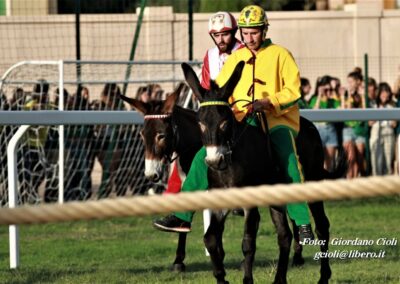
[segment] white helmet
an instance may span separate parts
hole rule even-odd
[[[237,29],[237,23],[235,19],[231,13],[227,12],[217,12],[217,13],[211,16],[209,20],[208,30],[210,34],[227,31],[234,31],[234,33]]]

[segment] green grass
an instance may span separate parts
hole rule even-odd
[[[119,219],[25,226],[20,226],[20,267],[16,270],[9,270],[8,240],[8,228],[3,225],[0,230],[0,283],[202,283],[215,283],[212,273],[209,259],[205,256],[202,240],[202,217],[197,213],[193,227],[193,231],[188,237],[187,256],[185,262],[187,266],[187,272],[182,274],[170,272],[170,267],[174,258],[177,241],[177,235],[154,230],[151,225],[152,217]],[[352,201],[326,202],[326,210],[331,222],[331,237],[347,239],[369,239],[375,241],[380,238],[397,238],[398,244],[394,246],[330,246],[330,250],[348,250],[355,249],[372,252],[387,251],[384,259],[331,259],[332,274],[332,283],[400,283],[400,230],[399,226],[400,206],[400,197],[388,197],[385,198]],[[275,272],[278,252],[275,233],[266,209],[261,209],[262,219],[257,241],[257,250],[254,274],[256,283],[272,283]],[[242,256],[240,247],[243,224],[240,217],[230,216],[227,221],[224,240],[226,254],[225,263],[227,270],[227,280],[231,283],[241,283],[242,273],[239,267]],[[317,283],[319,276],[319,262],[312,259],[318,250],[318,246],[305,246],[304,253],[306,264],[301,268],[289,268],[288,275],[288,283]]]

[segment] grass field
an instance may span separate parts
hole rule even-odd
[[[177,235],[157,231],[152,228],[151,222],[156,216],[107,220],[25,226],[20,226],[20,269],[9,271],[8,239],[8,227],[4,226],[0,227],[0,283],[205,283],[215,283],[212,273],[209,259],[205,256],[202,240],[202,217],[197,213],[193,226],[193,231],[188,237],[187,255],[186,260],[187,272],[179,274],[169,270],[175,254]],[[332,274],[332,283],[400,283],[400,196],[374,199],[352,201],[326,202],[326,210],[331,222],[331,237],[348,240],[363,239],[372,240],[375,244],[366,246],[330,245],[330,251],[357,250],[364,252],[385,252],[384,258],[377,259],[347,258],[342,260],[338,258],[331,259]],[[262,218],[257,243],[257,250],[254,274],[256,283],[271,283],[275,274],[277,254],[276,236],[266,209],[261,209]],[[242,275],[240,264],[242,257],[240,248],[243,223],[240,217],[230,216],[227,221],[224,240],[226,254],[225,263],[227,270],[227,280],[231,283],[241,283]],[[318,250],[318,246],[305,246],[304,253],[306,264],[301,268],[289,268],[288,275],[288,283],[317,283],[319,275],[319,262],[313,259]],[[376,245],[378,238],[397,239],[397,245]]]

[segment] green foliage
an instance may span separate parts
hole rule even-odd
[[[219,11],[239,12],[240,11],[247,5],[253,4],[254,1],[248,0],[239,0],[233,1],[229,0],[229,1],[202,0],[200,2],[200,7],[199,12],[203,13],[211,13]]]
[[[266,11],[289,10],[299,10],[310,9],[315,6],[315,0],[270,0],[266,1],[260,0],[192,0],[193,8],[193,12],[208,13],[213,13],[219,11],[239,12],[247,5],[255,4],[263,7]],[[58,12],[62,14],[69,13],[75,13],[76,4],[80,2],[80,7],[81,13],[130,13],[135,12],[136,8],[141,6],[141,0],[61,0],[57,1]],[[146,6],[172,6],[175,13],[187,13],[189,9],[189,0],[146,0]],[[0,10],[1,8],[1,3],[6,0],[0,0]],[[96,1],[96,5],[92,4]]]
[[[152,228],[151,223],[153,217],[137,217],[118,219],[74,222],[26,226],[20,226],[20,254],[21,267],[16,271],[9,270],[8,247],[8,229],[5,225],[0,227],[0,273],[0,283],[139,283],[143,284],[166,283],[181,283],[202,284],[215,283],[211,270],[209,258],[205,256],[202,236],[203,232],[201,213],[195,216],[192,233],[188,234],[186,257],[187,272],[182,274],[172,273],[170,268],[173,261],[177,242],[177,234],[159,232]],[[326,202],[326,211],[331,223],[331,238],[356,239],[354,238],[375,240],[383,237],[399,239],[400,233],[397,216],[400,216],[400,197],[383,198],[352,201]],[[330,246],[330,251],[357,249],[363,251],[379,252],[383,248],[387,255],[382,259],[331,259],[332,275],[332,283],[400,283],[400,272],[397,267],[400,256],[400,244],[393,246]],[[261,220],[257,243],[257,250],[254,271],[255,283],[272,283],[276,270],[278,251],[275,233],[268,212],[265,208],[260,208]],[[241,245],[243,218],[235,216],[228,216],[224,234],[225,262],[228,281],[233,284],[242,282],[242,273],[240,263],[242,259]],[[319,246],[304,246],[303,253],[307,263],[300,269],[289,266],[288,283],[304,284],[317,283],[319,276],[319,262],[313,259]]]

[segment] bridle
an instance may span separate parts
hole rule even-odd
[[[154,114],[144,115],[144,119],[147,120],[163,120],[168,119],[172,117],[172,113],[167,113],[165,114]],[[178,142],[179,138],[179,134],[177,130],[177,126],[172,119],[171,121],[172,131],[172,135],[173,139],[171,148],[174,149]],[[171,163],[176,160],[179,156],[177,154],[173,157],[173,153],[166,153],[164,154],[164,158],[170,163]],[[167,152],[171,152],[173,151],[169,151]]]
[[[233,150],[236,146],[245,132],[249,125],[248,123],[245,123],[245,125],[241,132],[238,135],[237,132],[238,132],[237,127],[234,127],[232,136],[227,142],[227,146],[228,150],[224,155],[225,160],[229,163],[231,164],[232,162],[232,154]],[[244,101],[248,103],[252,103],[250,101],[242,99],[232,102],[231,104],[227,102],[215,100],[205,101],[199,104],[200,108],[202,107],[213,106],[224,106],[229,107],[230,110],[235,104],[239,102]],[[256,112],[252,112],[251,114],[246,117],[248,117],[257,116]],[[236,125],[235,123],[234,126]]]

